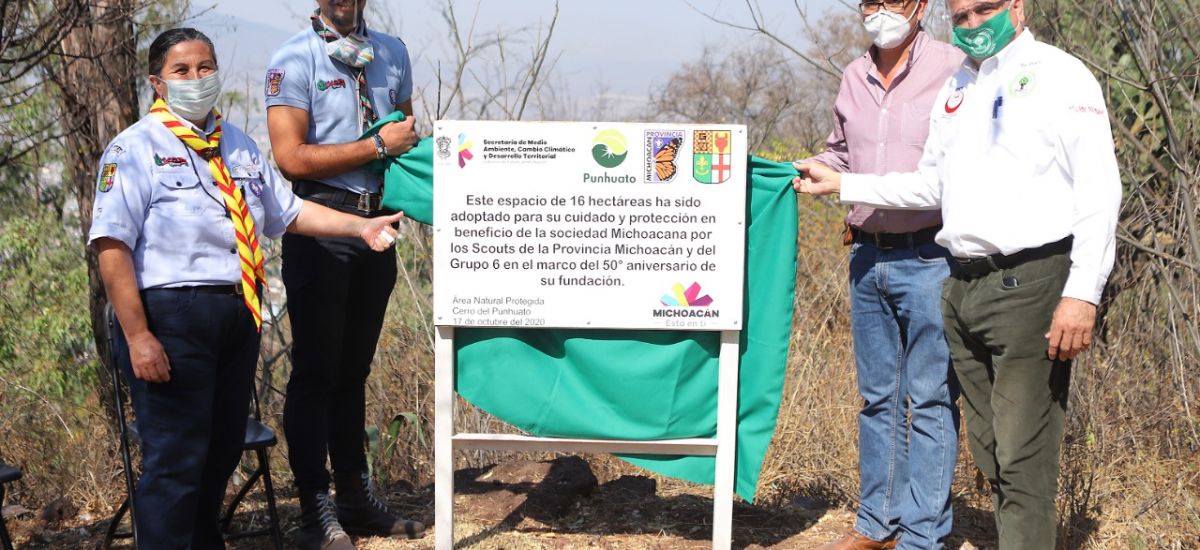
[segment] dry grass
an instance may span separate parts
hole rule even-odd
[[[1155,297],[1122,295],[1109,308],[1105,343],[1082,359],[1076,370],[1060,485],[1061,548],[1194,548],[1200,546],[1200,465],[1196,459],[1196,405],[1185,398],[1197,390],[1194,368],[1180,372],[1164,348],[1150,344],[1138,328]],[[800,247],[795,334],[777,433],[763,469],[759,503],[740,525],[743,530],[773,529],[762,513],[784,511],[799,497],[833,507],[826,520],[813,516],[806,529],[813,541],[848,524],[857,494],[856,412],[859,400],[855,391],[846,290],[847,255],[838,238],[841,209],[805,199],[801,202]],[[7,499],[34,510],[63,495],[80,510],[74,525],[100,525],[123,495],[116,441],[97,400],[68,411],[51,399],[15,399],[22,389],[0,383],[0,398],[7,410],[0,417],[0,436],[7,460],[22,465],[28,474]],[[374,466],[390,487],[425,487],[432,482],[432,358],[428,316],[427,253],[420,249],[408,251],[404,273],[395,290],[368,393],[368,422],[380,433],[371,451]],[[687,548],[699,539],[672,535],[635,534],[607,540],[594,532],[558,532],[559,526],[527,526],[490,537],[477,548],[565,548],[580,545],[635,548]],[[991,538],[990,504],[963,449],[955,483],[957,541],[965,538],[979,546]],[[263,411],[269,425],[279,428],[287,369],[285,356],[268,366],[270,385],[263,387]],[[459,430],[501,431],[505,426],[470,406],[462,406],[457,421]],[[591,466],[602,483],[628,473],[643,473],[616,459],[595,456]],[[708,489],[660,479],[660,498],[689,493],[701,503]],[[277,484],[290,494],[285,441],[274,452]],[[458,456],[459,466],[479,466],[512,457],[480,453]],[[269,335],[265,356],[277,355],[286,345],[282,332]],[[804,547],[802,532],[777,544],[779,548]],[[466,522],[458,527],[467,535],[489,529],[486,524]],[[706,506],[695,506],[696,521],[706,521]],[[395,439],[388,434],[388,425],[401,417]],[[368,548],[400,547],[384,542],[368,542]],[[403,413],[416,413],[416,425],[403,418]]]
[[[860,402],[856,391],[849,325],[847,254],[840,242],[841,210],[806,199],[800,203],[796,298],[794,333],[776,438],[769,450],[760,484],[760,500],[778,504],[786,503],[798,495],[834,503],[845,503],[857,498],[857,431],[854,420]]]

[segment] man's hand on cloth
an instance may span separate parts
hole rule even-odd
[[[814,162],[798,162],[792,164],[801,175],[793,179],[793,187],[799,193],[822,196],[840,192],[841,182],[841,174],[820,163]]]

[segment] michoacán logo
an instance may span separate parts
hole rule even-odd
[[[465,168],[468,162],[474,158],[471,149],[474,146],[472,141],[470,141],[464,133],[460,133],[458,139],[458,164],[460,168]]]
[[[653,310],[653,317],[717,318],[720,314],[719,310],[710,308],[714,300],[708,295],[700,296],[701,288],[699,283],[694,283],[685,289],[682,283],[677,282],[670,292],[660,297],[660,303],[667,308]]]

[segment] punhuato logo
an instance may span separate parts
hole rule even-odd
[[[611,169],[621,165],[628,156],[628,145],[625,137],[617,131],[612,129],[606,129],[598,133],[594,139],[592,151],[593,157],[600,166]]]

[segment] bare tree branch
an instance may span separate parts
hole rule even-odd
[[[839,78],[841,73],[841,68],[834,66],[828,59],[825,63],[818,61],[767,28],[761,7],[751,0],[744,0],[752,21],[753,25],[745,25],[719,18],[712,14],[699,9],[689,0],[685,0],[686,4],[694,11],[712,22],[731,28],[760,34],[768,38],[778,45],[786,49],[814,69],[830,77]],[[796,7],[803,15],[804,13],[797,2]],[[803,21],[807,22],[807,17],[801,17]]]

